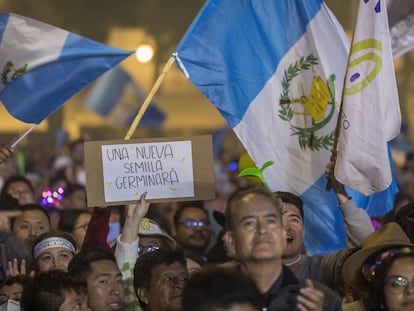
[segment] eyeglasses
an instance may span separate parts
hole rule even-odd
[[[192,220],[186,220],[182,222],[177,223],[180,225],[183,225],[188,228],[195,227],[207,227],[210,223],[208,221],[202,220],[198,221]]]
[[[139,245],[138,248],[138,254],[142,255],[143,254],[148,253],[146,252],[151,252],[159,250],[161,248],[157,245],[151,245],[145,246]]]
[[[390,291],[396,294],[398,294],[404,291],[408,286],[410,284],[414,286],[414,279],[410,281],[405,277],[404,276],[396,275],[398,276],[393,276],[389,277],[386,281],[386,285],[389,287]]]

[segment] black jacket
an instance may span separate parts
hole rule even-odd
[[[264,296],[264,303],[263,307],[266,307],[268,311],[293,311],[298,310],[296,306],[297,302],[297,297],[300,293],[300,289],[305,286],[305,280],[298,280],[287,266],[283,266],[283,271],[281,275],[282,280],[278,279]],[[313,281],[315,287],[324,293],[324,311],[331,311],[342,310],[341,304],[341,300],[338,294],[333,291],[323,284]],[[282,284],[277,285],[278,281]]]

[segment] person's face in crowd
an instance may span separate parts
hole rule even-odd
[[[164,311],[177,311],[181,310],[182,302],[182,292],[188,278],[188,274],[185,267],[176,262],[169,265],[160,265],[153,269],[152,276],[149,288],[145,293],[140,292],[140,288],[138,290],[141,300],[150,306],[151,310]]]
[[[283,220],[284,228],[286,232],[286,247],[282,258],[289,260],[289,259],[294,260],[299,256],[302,250],[305,233],[303,221],[299,209],[295,205],[288,203],[283,203]]]
[[[33,193],[29,186],[24,182],[20,181],[16,181],[9,184],[7,192],[9,194],[18,201],[19,205],[32,204],[36,203],[35,202],[34,194]]]
[[[66,209],[80,210],[87,209],[86,193],[83,189],[79,189],[75,191],[71,194],[71,195],[65,198],[64,199],[64,204]]]
[[[70,260],[73,258],[74,254],[66,248],[60,247],[50,248],[45,250],[41,253],[39,255],[36,260],[36,265],[41,272],[45,271],[54,270],[61,270],[67,272],[67,270]]]
[[[88,307],[88,297],[86,294],[76,293],[76,291],[72,290],[65,292],[65,299],[63,303],[59,307],[58,311],[88,311],[92,310]]]
[[[211,233],[210,228],[210,224],[208,218],[208,216],[202,209],[190,207],[183,210],[183,211],[176,227],[176,231],[172,233],[177,242],[182,248],[191,250],[199,252],[203,252],[208,247],[210,239]]]
[[[122,275],[115,262],[110,260],[100,260],[91,263],[91,267],[92,271],[86,279],[88,287],[88,306],[94,311],[109,311],[122,310],[123,306],[124,294],[122,279]]]
[[[72,158],[77,165],[83,165],[84,161],[84,147],[82,143],[77,143],[73,148],[71,154]]]
[[[414,257],[410,256],[407,256],[395,259],[387,273],[384,286],[384,294],[388,311],[403,311],[414,310]]]
[[[87,213],[83,213],[81,214],[80,214],[76,222],[72,232],[72,235],[77,243],[78,249],[80,249],[84,240],[89,223],[91,218],[91,214]]]
[[[17,301],[20,301],[21,299],[22,294],[23,290],[23,285],[19,283],[14,283],[14,284],[2,286],[0,289],[0,304],[4,304],[5,303],[10,299]]]
[[[247,262],[253,262],[258,260],[279,259],[281,258],[286,245],[286,233],[283,227],[282,221],[282,217],[275,204],[271,199],[259,194],[249,194],[242,198],[232,210],[233,228],[229,233],[228,238],[228,246],[237,256],[242,263]]]
[[[29,211],[24,211],[15,219],[12,230],[15,235],[30,249],[36,237],[46,232],[50,231],[50,226],[49,221],[47,217],[43,212],[34,210],[27,210]]]
[[[153,236],[139,235],[139,255],[142,255],[150,251],[153,251],[158,249],[162,247],[161,246],[160,238]]]

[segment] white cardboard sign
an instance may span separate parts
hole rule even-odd
[[[147,199],[153,202],[165,202],[197,200],[209,200],[214,198],[214,166],[211,134],[202,136],[197,136],[170,138],[149,138],[129,140],[94,141],[85,142],[85,161],[87,188],[87,201],[89,207],[136,203],[143,193],[147,191]]]
[[[115,202],[129,200],[138,200],[142,193],[147,192],[147,199],[190,197],[194,197],[194,188],[191,140],[186,141],[152,142],[148,143],[104,145],[101,146],[102,154],[102,161],[104,185],[104,194],[106,202]]]

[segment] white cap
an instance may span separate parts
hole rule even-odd
[[[158,223],[151,219],[147,218],[142,218],[139,224],[139,229],[138,233],[139,235],[148,236],[158,236],[164,238],[169,242],[175,247],[176,243],[174,239],[166,232],[161,229]]]

